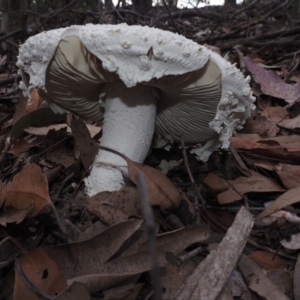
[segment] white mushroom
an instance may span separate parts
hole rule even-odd
[[[218,147],[228,148],[229,139],[236,129],[240,129],[254,107],[254,100],[248,83],[239,70],[215,53],[179,35],[148,27],[121,25],[90,25],[76,26],[44,32],[30,38],[21,46],[17,64],[23,79],[19,86],[30,99],[30,91],[34,88],[38,88],[41,95],[56,112],[70,111],[76,115],[98,121],[104,119],[101,145],[119,151],[134,161],[143,162],[151,146],[154,131],[168,142],[180,141],[181,135],[187,144],[207,143],[195,151],[201,160],[207,160],[210,154]],[[124,183],[123,176],[127,171],[126,163],[122,158],[110,152],[99,150],[94,162],[89,176],[85,181],[89,196],[105,190],[110,191],[119,189]]]

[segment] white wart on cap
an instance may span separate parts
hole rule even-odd
[[[78,116],[96,121],[103,121],[103,134],[100,145],[119,151],[134,161],[143,162],[150,148],[154,132],[168,142],[179,142],[182,137],[187,144],[207,143],[195,151],[201,160],[207,160],[211,153],[220,146],[225,148],[229,147],[229,139],[236,129],[240,129],[250,115],[254,100],[248,83],[239,70],[215,53],[177,34],[148,27],[121,25],[90,25],[76,26],[44,32],[30,38],[21,46],[17,63],[23,80],[19,86],[30,99],[30,91],[37,87],[43,99],[47,101],[54,111],[61,113],[68,110]],[[123,186],[127,168],[126,163],[121,157],[106,151],[99,150],[92,167],[90,175],[85,181],[89,196],[105,190],[110,191],[116,190]]]

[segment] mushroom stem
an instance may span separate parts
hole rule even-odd
[[[139,162],[143,162],[150,148],[155,127],[156,109],[156,90],[150,87],[142,86],[138,86],[128,89],[121,81],[115,89],[116,83],[106,86],[105,106],[105,110],[103,128],[103,134],[101,140],[101,145],[118,151],[134,161]],[[87,194],[91,196],[102,191],[112,191],[120,189],[124,184],[124,180],[123,175],[127,175],[127,162],[119,156],[109,152],[100,149],[93,163],[90,175],[85,180]]]

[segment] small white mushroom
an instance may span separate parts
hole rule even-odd
[[[101,145],[117,150],[136,162],[143,162],[150,148],[154,132],[168,142],[179,142],[182,136],[186,144],[196,144],[206,142],[204,146],[194,151],[201,160],[207,160],[211,153],[220,146],[225,148],[229,147],[229,139],[236,129],[240,129],[254,107],[254,100],[249,85],[239,70],[215,53],[179,35],[148,27],[122,25],[89,25],[77,26],[44,32],[30,38],[21,46],[17,63],[23,80],[19,86],[30,99],[30,91],[37,87],[43,99],[47,101],[55,112],[69,111],[81,117],[103,122],[103,133]],[[105,190],[110,191],[116,190],[123,186],[127,168],[126,162],[118,156],[107,151],[99,150],[94,162],[89,176],[85,181],[89,196]]]

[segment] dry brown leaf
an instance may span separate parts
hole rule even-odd
[[[254,167],[262,168],[271,171],[273,171],[276,164],[277,163],[272,160],[269,161],[265,158],[257,157],[253,156],[253,158],[251,155],[247,155],[247,153],[244,153],[242,156],[245,161],[250,165],[254,165]]]
[[[208,226],[206,225],[201,225],[197,226],[191,225],[189,225],[185,227],[180,229],[171,231],[157,235],[156,239],[156,243],[157,247],[164,247],[166,244],[171,243],[175,240],[182,241],[184,240],[184,243],[189,244],[193,244],[195,239],[197,239],[196,234],[199,233],[203,235],[200,239],[201,240],[206,239],[208,236]],[[148,243],[149,242],[145,242],[140,246],[139,251],[147,251],[149,246]],[[173,252],[172,248],[168,249]],[[174,252],[178,252],[177,250]]]
[[[72,284],[75,282],[82,283],[90,293],[95,293],[101,290],[101,291],[109,289],[131,283],[133,284],[137,282],[137,281],[140,277],[141,273],[134,274],[130,273],[126,274],[127,273],[123,274],[91,274],[75,277],[68,280],[67,279],[68,284]]]
[[[248,150],[253,149],[287,149],[287,151],[292,151],[292,152],[300,150],[300,136],[296,135],[283,136],[279,136],[270,138],[263,138],[257,134],[236,134],[236,136],[231,138],[230,141],[233,145],[235,147],[239,149],[244,149]]]
[[[5,226],[10,223],[14,223],[18,224],[22,222],[31,212],[34,208],[34,204],[30,204],[28,207],[22,210],[19,210],[9,206],[5,207],[5,211],[0,211],[0,224],[3,226]]]
[[[107,288],[111,288],[113,284],[119,285],[120,281],[136,279],[141,273],[151,270],[152,262],[148,249],[128,256],[120,257],[107,261],[116,254],[121,255],[126,248],[125,246],[129,243],[132,236],[139,228],[142,223],[142,220],[132,220],[115,225],[109,228],[90,240],[56,247],[50,247],[46,249],[49,256],[53,258],[60,267],[61,271],[65,277],[73,280],[86,282],[88,290],[95,290],[97,285],[103,289]],[[200,242],[208,238],[209,230],[207,226],[193,226],[193,227],[170,233],[170,237],[166,234],[160,238],[158,237],[159,242],[158,251],[158,257],[161,266],[167,265],[168,261],[166,256],[168,252],[172,252],[175,256],[182,252],[186,247],[197,242]],[[106,287],[102,286],[106,282]]]
[[[291,149],[259,149],[255,150],[251,150],[251,152],[260,157],[264,157],[268,159],[272,158],[276,160],[285,161],[288,163],[292,162],[296,163],[300,163],[300,151],[288,151]]]
[[[99,148],[113,153],[120,156],[127,162],[128,166],[128,175],[131,181],[135,184],[137,183],[137,176],[141,173],[144,177],[145,183],[150,200],[153,206],[158,206],[162,209],[173,209],[175,214],[186,224],[190,223],[194,216],[194,206],[189,200],[185,193],[179,190],[162,172],[158,170],[143,164],[135,162],[131,160],[124,155],[117,151],[104,147],[99,146]]]
[[[107,225],[110,226],[123,222],[127,221],[130,217],[129,215],[120,209],[110,204],[103,203],[99,203],[97,206],[96,202],[94,205],[88,205],[87,208],[98,216],[101,221]]]
[[[164,267],[168,262],[168,254],[176,257],[178,255],[189,246],[195,243],[203,241],[207,239],[209,235],[209,227],[204,225],[200,226],[188,226],[180,230],[167,233],[157,237],[157,256],[160,267]],[[132,255],[117,258],[104,264],[103,267],[102,272],[115,274],[130,273],[134,274],[139,272],[141,273],[152,270],[152,259],[149,253],[148,244],[146,244],[140,248],[140,252]]]
[[[90,294],[84,284],[83,284],[79,282],[75,282],[70,285],[62,292],[56,297],[55,296],[55,300],[72,300],[76,299],[85,300],[89,300],[91,299]]]
[[[100,273],[103,264],[116,254],[130,237],[139,229],[143,222],[142,220],[135,220],[137,219],[123,222],[110,227],[99,234],[88,240],[64,245],[56,247],[52,246],[45,249],[48,254],[60,267],[63,276],[67,279],[90,274]]]
[[[65,167],[65,168],[69,168],[72,165],[76,163],[76,159],[75,159],[73,151],[68,146],[67,148],[64,144],[60,144],[58,147],[54,147],[54,149],[49,149],[51,150],[47,151],[46,156],[47,160],[54,162],[55,164],[59,164]]]
[[[92,139],[88,130],[83,120],[79,119],[73,119],[71,125],[71,127],[75,142],[74,148],[75,156],[76,158],[76,152],[80,153],[79,156],[83,166],[84,166],[85,170],[88,171],[98,151],[98,143],[94,140]]]
[[[277,174],[281,180],[284,186],[288,189],[291,189],[300,186],[300,166],[298,165],[284,164],[279,164],[275,166],[275,170]]]
[[[275,137],[279,131],[281,129],[276,125],[278,124],[282,125],[281,124],[280,122],[287,118],[289,114],[285,108],[279,106],[277,107],[266,107],[263,112],[262,110],[261,117],[265,118],[265,120],[261,129],[258,133],[259,134],[263,134],[269,137]]]
[[[101,192],[92,197],[85,200],[86,205],[89,210],[94,213],[105,223],[109,225],[116,224],[122,220],[124,221],[128,219],[133,216],[141,218],[143,217],[143,212],[139,195],[137,188],[133,187],[122,187],[119,191],[111,192]],[[156,199],[150,198],[150,205],[156,205]],[[184,202],[190,202],[187,198]],[[180,215],[177,210],[177,216],[180,217]],[[183,219],[186,216],[182,216]]]
[[[274,97],[283,99],[289,103],[293,103],[299,99],[300,89],[300,83],[292,84],[285,83],[281,77],[275,72],[270,70],[268,71],[257,65],[250,57],[246,57],[240,56],[240,58],[243,62],[248,70],[251,72],[254,79],[260,86],[263,93],[267,95],[274,96]]]
[[[24,166],[20,173],[17,174],[10,183],[3,187],[2,192],[0,195],[0,205],[4,211],[6,207],[12,207],[16,209],[21,211],[26,209],[33,204],[35,206],[29,215],[29,217],[36,216],[43,207],[47,205],[53,206],[48,192],[48,184],[46,176],[42,174],[40,167],[33,163],[34,164],[26,165]]]
[[[292,129],[299,128],[300,128],[300,115],[292,119],[285,120],[280,123],[281,126]]]
[[[238,267],[242,273],[244,278],[249,284],[249,288],[260,296],[264,299],[269,300],[288,300],[289,298],[283,294],[277,286],[268,278],[265,275],[258,265],[250,258],[244,255],[242,255],[238,263]]]
[[[207,187],[211,193],[218,194],[228,190],[229,185],[225,182],[227,181],[213,173],[209,173],[205,178],[203,181],[203,182]]]
[[[251,116],[247,121],[245,127],[245,131],[243,132],[255,133],[269,137],[275,137],[280,130],[277,124],[284,126],[282,122],[287,118],[288,114],[287,110],[281,106],[273,107],[268,106],[260,113],[254,111]]]
[[[180,265],[169,264],[162,269],[161,274],[161,282],[163,290],[165,291],[163,295],[165,300],[166,299],[174,299],[178,291],[178,288],[184,284],[187,277],[192,274],[192,273],[195,269],[197,267],[197,263],[195,259],[188,259],[180,264]]]
[[[27,151],[29,149],[35,146],[35,145],[28,143],[28,141],[22,138],[21,138],[14,144],[13,144],[7,153],[9,153],[17,157],[19,157],[22,153]]]
[[[250,170],[252,177],[239,177],[234,180],[226,180],[222,179],[222,185],[220,179],[216,174],[210,173],[203,181],[206,186],[213,191],[220,190],[220,186],[224,189],[218,194],[217,197],[219,203],[222,204],[230,203],[241,200],[243,195],[250,192],[259,192],[263,193],[268,192],[283,192],[286,190],[280,186],[275,180],[272,179]],[[227,190],[224,190],[225,186],[227,186]]]
[[[232,224],[234,220],[234,215],[232,215],[232,213],[225,211],[220,211],[207,209],[205,214],[209,216],[209,218],[206,218],[206,222],[212,227],[214,226],[214,222],[210,221],[213,220],[217,220],[217,223],[221,224],[226,228],[230,227]]]
[[[280,196],[273,202],[263,211],[256,217],[256,222],[258,222],[263,218],[287,206],[291,205],[300,201],[299,196],[300,191],[300,187],[296,187],[286,192]]]
[[[243,300],[256,300],[252,298],[251,294],[244,281],[242,277],[241,273],[236,270],[233,270],[233,271],[230,276],[230,277],[220,295],[217,299],[218,300],[234,300],[234,298],[237,298]]]
[[[110,300],[114,299],[127,300],[137,299],[137,297],[142,288],[143,288],[144,284],[138,284],[136,285],[132,283],[133,284],[129,284],[119,287],[108,290],[103,293],[104,295],[103,300]]]
[[[274,107],[268,106],[261,112],[261,116],[262,116],[268,119],[283,119],[287,117],[289,115],[287,110],[286,109],[286,108],[280,106]]]
[[[104,230],[108,228],[107,227],[103,222],[97,221],[93,224],[93,225],[84,231],[80,233],[77,239],[76,238],[76,242],[82,241],[90,239],[99,234]]]
[[[14,142],[23,135],[25,129],[31,126],[36,127],[40,127],[49,125],[59,121],[63,118],[63,116],[59,114],[54,113],[50,108],[40,108],[40,109],[27,113],[20,118],[16,121],[11,129],[10,134],[12,141]]]
[[[269,142],[260,143],[258,139],[263,140],[261,137],[256,134],[244,134],[243,136],[239,135],[230,138],[230,142],[235,148],[240,149],[250,150],[255,149],[278,149],[283,148],[277,143],[267,143]]]
[[[108,206],[112,206],[121,211],[128,216],[127,219],[131,216],[142,217],[143,215],[140,199],[137,189],[134,187],[122,187],[119,191],[111,192],[101,192],[90,198],[86,199],[86,204],[88,209],[93,212],[99,216],[101,220],[104,220],[100,217],[103,217],[103,205]]]
[[[130,180],[137,185],[137,177],[141,172],[144,176],[145,182],[150,200],[151,198],[152,205],[156,205],[162,208],[167,209],[174,209],[178,208],[181,202],[181,195],[179,191],[169,179],[162,173],[160,171],[150,167],[133,161],[127,158],[128,170]]]
[[[172,209],[177,211],[173,212],[185,223],[183,224],[189,224],[192,220],[195,214],[194,207],[184,192],[180,191],[163,173],[158,170],[143,164],[131,161],[130,159],[126,158],[128,166],[129,179],[136,184],[136,179],[139,174],[142,173],[144,177],[145,183],[150,200],[150,201],[153,206],[158,206],[162,209]]]
[[[260,268],[267,270],[274,269],[282,269],[287,268],[287,261],[277,255],[274,255],[274,254],[267,251],[253,251],[249,256],[250,258],[258,264]]]
[[[41,249],[38,248],[19,258],[20,265],[24,273],[28,279],[37,289],[46,294],[53,297],[57,295],[63,291],[67,286],[66,281],[61,274],[58,267],[52,259]],[[40,300],[40,297],[38,296],[32,291],[27,286],[22,279],[18,271],[15,269],[15,283],[13,297],[14,300],[26,299],[35,300]]]
[[[12,300],[13,291],[14,285],[14,276],[15,278],[14,270],[10,270],[6,276],[4,278],[0,284],[0,300]]]
[[[293,294],[293,281],[291,273],[288,269],[273,269],[267,271],[267,277],[285,294],[289,296]],[[293,298],[296,299],[298,298]]]

